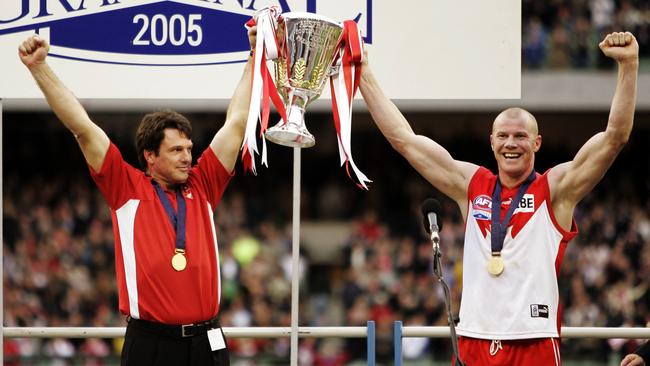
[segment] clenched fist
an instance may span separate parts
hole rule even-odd
[[[29,68],[39,64],[43,63],[47,55],[49,50],[49,46],[48,42],[44,39],[37,35],[33,35],[25,40],[19,47],[19,55],[22,62]]]
[[[639,46],[634,36],[629,32],[615,32],[607,35],[599,45],[600,48],[604,54],[620,63],[625,62],[634,61],[638,62],[638,58]]]

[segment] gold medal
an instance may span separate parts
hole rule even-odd
[[[184,254],[184,250],[181,250],[177,249],[175,254],[172,258],[171,263],[173,268],[177,271],[181,271],[185,269],[187,264],[187,260]]]
[[[494,276],[499,276],[504,270],[504,263],[502,257],[499,255],[493,255],[489,260],[487,268],[489,273]]]

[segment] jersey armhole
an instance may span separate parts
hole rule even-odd
[[[552,201],[548,181],[548,177],[547,175],[550,169],[538,178],[543,179],[542,183],[545,194],[547,198],[547,210],[552,221],[553,225],[563,237],[563,241],[567,242],[574,238],[577,235],[578,231],[577,223],[574,216],[572,219],[571,227],[570,231],[565,230],[557,221],[553,210]]]

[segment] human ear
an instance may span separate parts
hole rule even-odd
[[[534,152],[536,152],[541,148],[542,142],[542,137],[541,135],[537,135],[534,142]]]
[[[153,164],[154,160],[155,153],[153,151],[149,150],[144,150],[143,153],[145,159],[148,164]]]

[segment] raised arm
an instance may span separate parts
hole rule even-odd
[[[237,159],[244,137],[250,101],[251,87],[251,79],[252,57],[249,57],[244,69],[243,74],[236,88],[228,108],[225,123],[215,135],[210,145],[216,155],[220,161],[229,172],[234,169]],[[251,45],[255,45],[256,35],[256,27],[252,27],[248,32],[249,41]]]
[[[87,113],[73,94],[66,88],[46,62],[46,58],[49,50],[49,44],[41,37],[36,35],[28,38],[19,46],[19,56],[21,60],[31,73],[53,111],[59,119],[74,135],[88,164],[96,171],[100,170],[110,143],[109,139],[102,129],[91,121]]]
[[[554,212],[560,224],[565,227],[570,224],[575,205],[598,183],[628,140],[632,129],[637,91],[637,81],[639,61],[638,56],[639,46],[633,35],[628,32],[609,33],[599,45],[603,53],[617,62],[618,66],[618,78],[606,129],[590,138],[579,151],[572,161],[554,167],[549,173],[549,182]]]
[[[424,136],[415,134],[408,122],[391,100],[383,92],[366,61],[364,62],[360,85],[360,89],[366,104],[377,126],[393,147],[426,179],[435,187],[458,203],[464,216],[466,213],[467,191],[470,179],[478,167],[470,163],[454,160],[447,150],[434,141]]]

